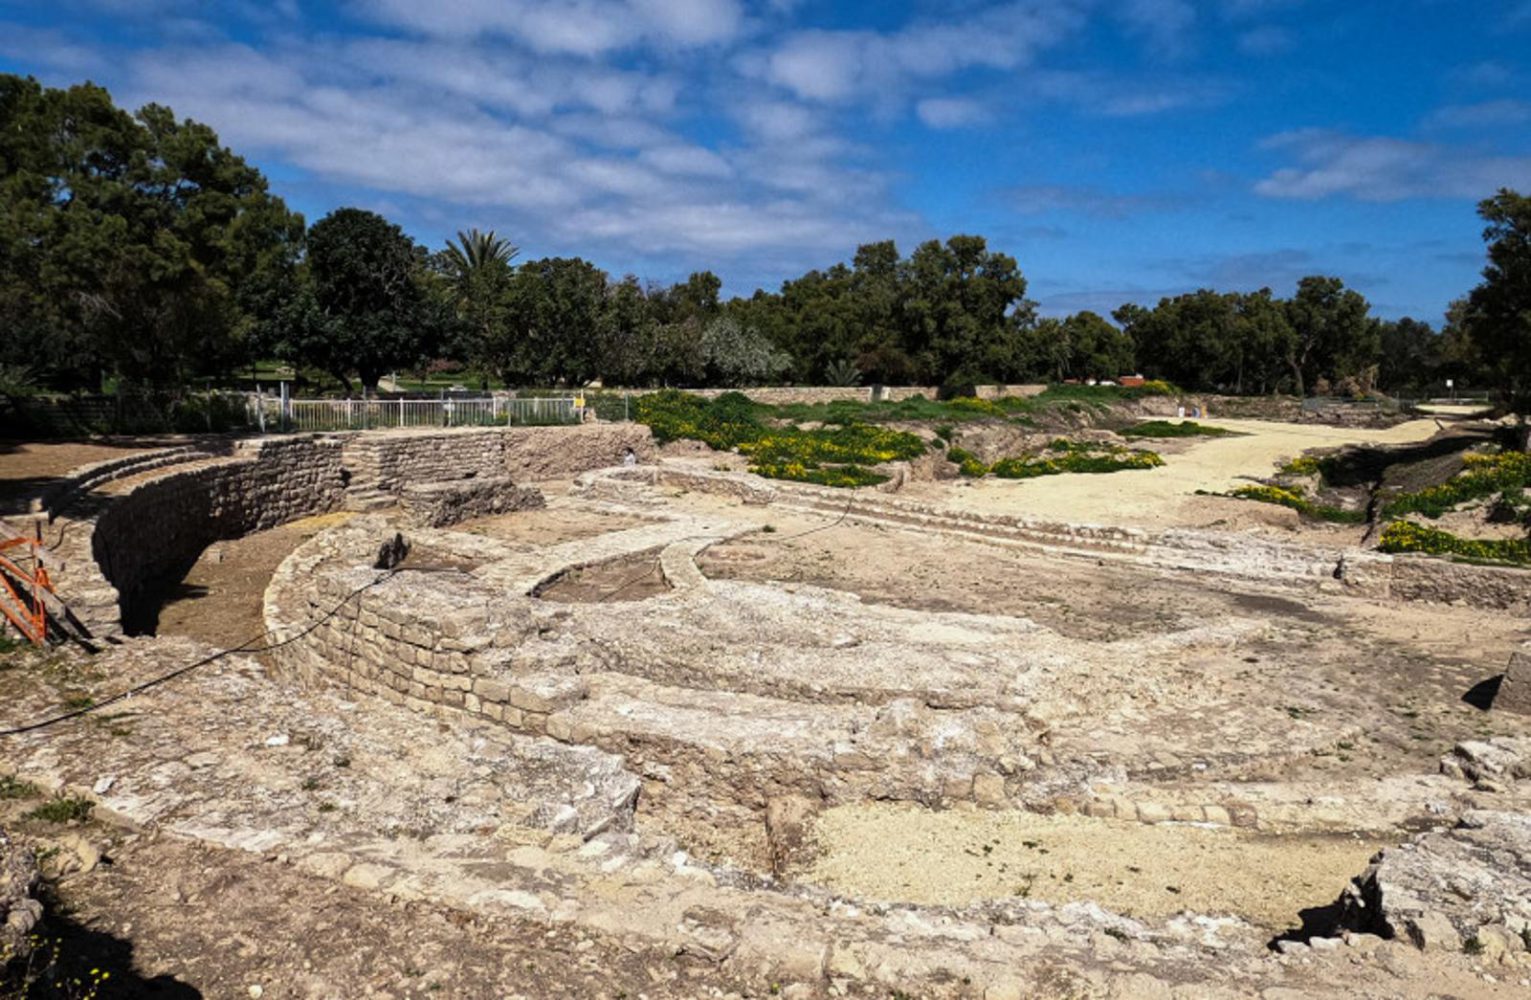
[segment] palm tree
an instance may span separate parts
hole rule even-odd
[[[456,242],[449,241],[443,255],[446,269],[460,288],[469,284],[473,277],[508,269],[512,260],[518,255],[520,249],[497,235],[493,230],[483,232],[475,227],[467,231],[458,231]]]
[[[439,258],[441,271],[450,283],[452,300],[458,315],[472,331],[468,352],[470,363],[479,370],[487,389],[487,371],[493,367],[492,358],[497,352],[502,315],[501,300],[511,274],[511,263],[520,250],[491,230],[486,232],[473,228],[457,233],[456,241],[449,241]]]

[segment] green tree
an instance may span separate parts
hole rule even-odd
[[[428,357],[439,345],[442,318],[433,311],[426,292],[426,252],[393,223],[370,211],[341,207],[313,225],[308,234],[306,266],[284,311],[279,353],[291,361],[321,368],[349,387],[354,372],[365,388],[375,390],[382,374]]]
[[[600,372],[599,346],[606,317],[607,274],[596,266],[578,258],[547,258],[526,263],[517,269],[508,287],[506,302],[508,336],[512,339],[505,354],[509,359],[501,374],[507,381],[544,385],[559,382],[578,385],[591,380]]]
[[[1379,383],[1384,390],[1396,394],[1403,391],[1421,391],[1437,381],[1441,360],[1441,338],[1429,324],[1405,317],[1396,321],[1377,321],[1381,354],[1379,365]]]
[[[709,384],[736,387],[768,384],[777,380],[790,366],[790,358],[755,328],[742,325],[731,316],[719,316],[706,324],[702,331],[700,348]]]
[[[302,243],[303,220],[270,194],[260,173],[226,148],[208,126],[176,118],[170,109],[150,104],[132,115],[115,107],[106,90],[88,83],[63,90],[44,88],[34,79],[0,74],[0,324],[6,331],[0,359],[22,352],[58,385],[89,385],[103,372],[146,383],[177,384],[196,374],[224,372],[250,356],[257,324],[277,306],[272,294],[292,267]]]
[[[505,359],[493,353],[506,344],[505,299],[512,272],[511,263],[520,251],[492,230],[486,232],[473,228],[459,233],[435,258],[434,265],[445,281],[450,305],[461,326],[462,338],[455,352],[481,373],[491,373],[503,367]]]
[[[1481,281],[1468,298],[1465,326],[1479,357],[1484,361],[1503,400],[1515,412],[1524,416],[1531,412],[1531,198],[1505,188],[1479,204],[1478,212],[1487,225],[1483,234],[1489,258]],[[1531,433],[1526,442],[1531,449]]]
[[[1020,368],[1024,355],[1023,329],[1034,320],[1034,305],[1025,299],[1026,283],[1014,258],[989,250],[982,236],[953,236],[944,244],[932,239],[916,249],[905,266],[904,350],[913,360],[920,376],[933,381],[975,382],[1008,378]]]
[[[1368,320],[1369,304],[1359,293],[1345,287],[1339,278],[1310,275],[1300,280],[1295,297],[1286,306],[1293,335],[1288,342],[1286,360],[1293,377],[1297,394],[1304,395],[1320,377],[1334,380],[1359,376],[1378,361],[1380,353],[1380,333]]]

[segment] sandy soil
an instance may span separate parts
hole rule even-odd
[[[172,589],[159,613],[157,634],[187,636],[221,647],[261,636],[265,629],[262,607],[265,589],[276,567],[302,543],[324,529],[344,522],[353,515],[341,512],[300,519],[264,532],[210,545],[179,584]]]
[[[1187,910],[1216,915],[1233,914],[1275,932],[1298,926],[1297,909],[1331,903],[1382,844],[1355,836],[1275,836],[1177,824],[1156,825],[1021,812],[932,811],[905,804],[868,803],[828,810],[817,819],[814,836],[821,854],[801,877],[860,898],[949,906],[1021,895],[1057,904],[1086,900],[1131,916],[1156,919]]]
[[[553,507],[541,509],[534,509],[469,520],[455,526],[451,530],[477,534],[512,542],[549,546],[640,526],[651,522],[642,518],[578,508]]]
[[[1403,444],[1426,440],[1439,430],[1434,420],[1418,420],[1384,429],[1350,428],[1244,420],[1204,418],[1198,422],[1239,432],[1239,436],[1199,439],[1183,449],[1164,448],[1165,466],[1147,470],[1128,470],[1105,475],[1067,475],[1019,481],[986,479],[954,488],[940,483],[914,483],[903,494],[981,512],[1012,514],[1077,523],[1126,524],[1147,527],[1194,526],[1205,524],[1206,511],[1195,491],[1224,492],[1272,473],[1278,463],[1308,449],[1352,444]]]

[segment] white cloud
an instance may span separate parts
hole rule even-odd
[[[646,44],[681,47],[701,46],[730,41],[738,35],[745,21],[739,0],[456,0],[450,3],[422,3],[417,0],[361,0],[360,9],[380,22],[427,35],[457,39],[474,39],[487,36],[518,40],[537,52],[593,56]]]
[[[1431,128],[1453,128],[1474,129],[1521,125],[1531,121],[1531,102],[1514,99],[1502,99],[1463,105],[1450,105],[1439,108],[1426,117],[1423,124]]]
[[[1195,7],[1187,0],[1122,0],[1121,17],[1134,32],[1145,37],[1160,54],[1175,56],[1184,52],[1190,46],[1190,36],[1197,19]]]
[[[741,62],[742,68],[803,99],[828,102],[901,96],[911,81],[937,78],[972,68],[1011,70],[1031,64],[1038,51],[1061,42],[1084,24],[1084,0],[1059,0],[1051,3],[1026,0],[981,9],[960,21],[917,21],[891,32],[810,30],[790,33],[772,49]]]
[[[1469,150],[1381,136],[1355,136],[1332,130],[1308,129],[1274,135],[1261,144],[1266,149],[1289,152],[1299,165],[1281,168],[1256,184],[1255,192],[1265,197],[1310,200],[1339,196],[1374,202],[1389,202],[1415,198],[1483,198],[1502,186],[1518,187],[1531,183],[1531,158],[1480,154]]]
[[[927,98],[917,102],[915,111],[920,120],[930,128],[947,129],[969,127],[986,123],[990,117],[986,109],[977,101],[961,98]]]

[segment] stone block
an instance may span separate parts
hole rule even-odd
[[[1492,705],[1493,709],[1524,715],[1531,715],[1531,647],[1523,647],[1512,653]]]

